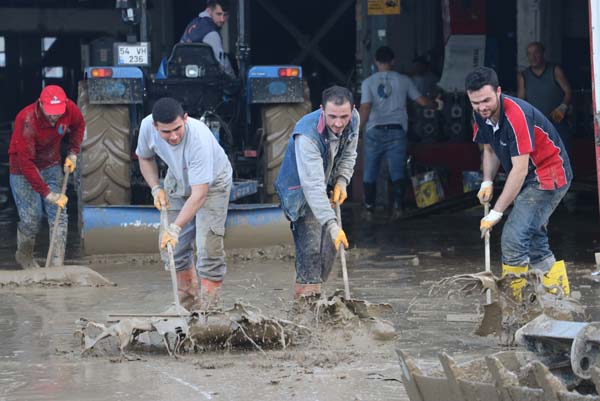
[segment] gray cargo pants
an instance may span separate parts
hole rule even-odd
[[[194,261],[194,252],[193,245],[195,240],[197,257],[196,264],[197,273],[200,278],[205,278],[215,281],[222,281],[227,269],[225,259],[223,240],[232,181],[232,171],[229,165],[209,187],[206,199],[204,204],[197,213],[194,219],[181,229],[178,243],[174,251],[175,270],[179,271],[187,269]],[[170,207],[168,211],[169,224],[175,221],[187,198],[169,198]],[[160,255],[168,267],[168,253],[164,251]]]

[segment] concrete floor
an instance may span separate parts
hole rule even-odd
[[[444,294],[428,296],[431,284],[444,277],[460,273],[474,273],[484,269],[483,244],[479,237],[478,224],[482,210],[478,208],[389,224],[383,215],[369,226],[357,220],[358,210],[348,207],[343,211],[352,249],[347,257],[352,296],[374,302],[390,302],[395,310],[390,316],[399,334],[395,342],[378,342],[368,339],[362,327],[350,329],[330,342],[326,339],[283,350],[268,350],[264,355],[254,350],[212,350],[173,360],[164,351],[135,350],[144,359],[134,362],[113,363],[114,357],[103,353],[80,356],[78,339],[73,336],[76,320],[82,317],[105,322],[107,312],[160,312],[171,303],[171,290],[168,272],[148,258],[128,258],[93,264],[93,268],[119,285],[111,288],[34,288],[0,289],[0,400],[329,400],[406,400],[394,348],[402,349],[425,364],[433,364],[439,352],[444,351],[460,360],[501,349],[495,338],[482,338],[472,335],[475,323],[446,321],[448,314],[477,312],[480,298],[447,298]],[[294,264],[291,258],[232,252],[229,258],[229,271],[224,285],[223,302],[227,306],[239,299],[259,306],[263,313],[278,317],[289,316]],[[550,221],[551,242],[556,255],[567,262],[573,290],[581,292],[582,300],[595,320],[600,320],[599,287],[586,278],[594,267],[593,253],[600,250],[597,205],[592,202],[573,215],[559,209]],[[15,222],[6,214],[4,219],[0,216],[1,268],[12,268],[13,262]],[[500,274],[498,229],[492,233],[492,264],[494,273]],[[337,273],[327,285],[327,290],[343,287]],[[77,255],[77,249],[71,249],[68,255]]]

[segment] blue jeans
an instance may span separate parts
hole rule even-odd
[[[44,211],[46,212],[50,229],[52,231],[58,207],[51,203],[46,201],[40,194],[33,190],[30,183],[23,175],[15,174],[10,174],[9,180],[12,193],[17,209],[19,216],[18,228],[26,237],[35,238],[40,229]],[[40,170],[40,174],[50,188],[50,191],[59,193],[61,189],[63,177],[63,169],[61,165],[57,165],[44,169]],[[66,209],[61,212],[59,223],[59,228],[61,235],[66,234],[68,219]]]
[[[514,206],[503,228],[501,243],[503,263],[510,266],[527,266],[547,272],[555,263],[555,258],[549,246],[547,227],[549,218],[568,190],[569,184],[557,190],[539,190],[535,184],[524,185],[514,202]]]
[[[367,130],[364,139],[364,147],[365,153],[363,182],[368,184],[377,182],[381,160],[384,158],[388,161],[388,170],[391,181],[397,181],[405,178],[405,168],[407,144],[407,135],[403,128],[378,128],[377,126]]]
[[[336,251],[330,235],[327,231],[325,227],[320,224],[310,209],[308,208],[305,215],[291,224],[296,253],[295,258],[296,282],[303,284],[315,284],[325,282],[330,274],[336,255]]]

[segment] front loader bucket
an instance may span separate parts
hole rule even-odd
[[[84,256],[114,254],[135,254],[158,253],[158,238],[160,223],[160,212],[152,206],[83,206],[82,211],[82,234],[83,252]],[[279,206],[274,204],[230,204],[226,224],[225,247],[229,249],[263,247],[293,243],[289,224]]]

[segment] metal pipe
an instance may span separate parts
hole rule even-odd
[[[600,97],[600,79],[596,79],[600,73],[600,5],[597,0],[589,0],[589,25],[591,69],[592,93],[594,116],[595,146],[597,177],[599,201],[599,212],[600,210]]]
[[[147,16],[147,0],[140,0],[140,7],[141,11],[140,22],[140,42],[148,42]]]

